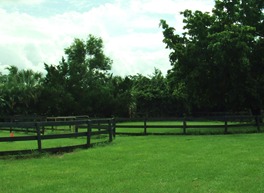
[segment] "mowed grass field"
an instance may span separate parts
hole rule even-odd
[[[255,134],[216,135],[160,136],[117,136],[115,140],[110,144],[105,145],[85,150],[77,150],[71,153],[67,153],[58,155],[51,155],[47,154],[39,157],[31,157],[16,159],[14,157],[6,159],[0,158],[0,193],[15,193],[30,192],[47,193],[52,192],[61,193],[78,192],[101,193],[181,193],[259,193],[264,192],[264,134]]]

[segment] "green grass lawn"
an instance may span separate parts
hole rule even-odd
[[[72,153],[68,153],[60,155],[44,155],[38,158],[17,159],[13,158],[6,159],[0,158],[0,192],[7,193],[26,193],[30,192],[47,193],[52,192],[62,193],[79,192],[102,193],[175,193],[179,192],[184,193],[264,193],[264,134],[241,134],[239,135],[213,135],[199,136],[195,135],[183,136],[141,136],[135,137],[119,136],[110,144],[86,150],[78,150]]]

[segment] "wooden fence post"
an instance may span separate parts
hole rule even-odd
[[[78,131],[78,125],[75,125],[75,132],[77,135]]]
[[[109,138],[109,142],[112,142],[113,138],[113,133],[112,129],[111,120],[108,120],[108,126]]]
[[[91,130],[92,132],[90,120],[88,120],[87,123],[87,142],[86,146],[88,149],[91,145]]]
[[[35,125],[37,132],[37,136],[38,150],[40,153],[42,151],[41,136],[40,128],[38,124],[39,123],[35,123]]]
[[[116,125],[115,118],[112,118],[111,122],[112,120],[112,124],[113,136],[115,139],[116,135]]]
[[[228,132],[228,125],[226,115],[225,117],[224,120],[225,118],[225,123],[224,128],[225,126],[224,133],[227,134]]]
[[[144,135],[147,135],[147,118],[145,116],[144,121]]]
[[[186,118],[184,116],[183,121],[183,134],[186,134],[186,129],[187,125],[186,122]]]
[[[41,131],[42,135],[44,135],[45,131],[45,126],[42,126]]]

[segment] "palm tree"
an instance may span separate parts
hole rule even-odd
[[[7,76],[1,81],[2,83],[1,89],[3,92],[2,97],[1,97],[10,114],[21,112],[19,113],[28,113],[29,107],[32,102],[35,104],[37,101],[40,91],[42,80],[42,74],[40,73],[36,73],[31,70],[23,70],[19,71],[17,67],[13,66],[11,66],[7,68],[9,72]],[[19,104],[21,109],[17,109],[19,108]]]
[[[36,103],[39,95],[41,93],[39,93],[42,81],[42,74],[40,73],[36,73],[31,70],[23,70],[18,73],[18,81],[20,85],[19,89],[20,89],[22,95],[23,101],[27,109],[29,106],[30,102]]]

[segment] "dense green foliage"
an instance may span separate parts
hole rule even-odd
[[[163,28],[164,42],[171,51],[170,58],[172,68],[168,74],[168,80],[177,98],[182,99],[188,109],[198,108],[205,111],[212,110],[220,111],[237,110],[242,110],[246,108],[251,108],[254,112],[258,111],[262,108],[264,95],[263,80],[264,82],[264,55],[262,54],[264,50],[264,2],[259,0],[242,1],[240,0],[216,0],[214,8],[211,13],[186,10],[182,13],[184,17],[185,31],[182,35],[175,33],[175,29],[167,24],[165,20],[161,20],[160,24]]]
[[[139,74],[132,76],[121,77],[111,74],[112,61],[104,52],[103,40],[92,35],[88,36],[87,40],[75,39],[71,45],[65,49],[65,55],[57,65],[45,64],[45,76],[30,70],[19,70],[13,66],[9,66],[7,75],[0,74],[0,115],[26,114],[55,115],[76,115],[85,114],[92,117],[97,116],[172,116],[200,111],[205,112],[219,112],[251,110],[253,114],[259,114],[264,104],[264,54],[264,2],[260,0],[243,1],[239,0],[216,0],[211,13],[186,10],[182,12],[184,19],[184,34],[178,34],[174,28],[169,26],[164,19],[160,21],[160,25],[163,29],[164,40],[163,41],[171,52],[169,56],[172,67],[165,77],[157,68],[152,75],[146,76]]]
[[[41,93],[42,87],[42,76],[40,73],[36,73],[31,70],[23,70],[19,71],[17,67],[13,66],[8,67],[9,74],[5,75],[0,75],[0,91],[1,89],[0,97],[0,101],[1,113],[11,114],[20,113],[30,113],[34,112],[35,106],[37,105],[37,101]]]
[[[264,181],[263,152],[262,145],[264,145],[263,134],[254,134],[244,135],[206,136],[164,136],[120,137],[112,143],[102,148],[100,147],[84,150],[62,155],[48,155],[41,158],[0,160],[1,176],[0,174],[1,187],[1,191],[7,193],[12,193],[37,192],[41,193],[86,192],[108,193],[125,192],[151,193],[158,192],[175,193],[179,192],[184,193],[203,193],[207,192],[218,193],[224,193],[228,192],[237,193],[262,193],[264,190]]]
[[[133,84],[131,92],[134,106],[133,107],[135,112],[139,115],[154,116],[158,117],[159,116],[168,116],[175,115],[182,110],[179,109],[181,106],[169,92],[168,83],[167,85],[167,80],[157,68],[152,75],[148,77],[139,74],[136,76],[131,77]]]

